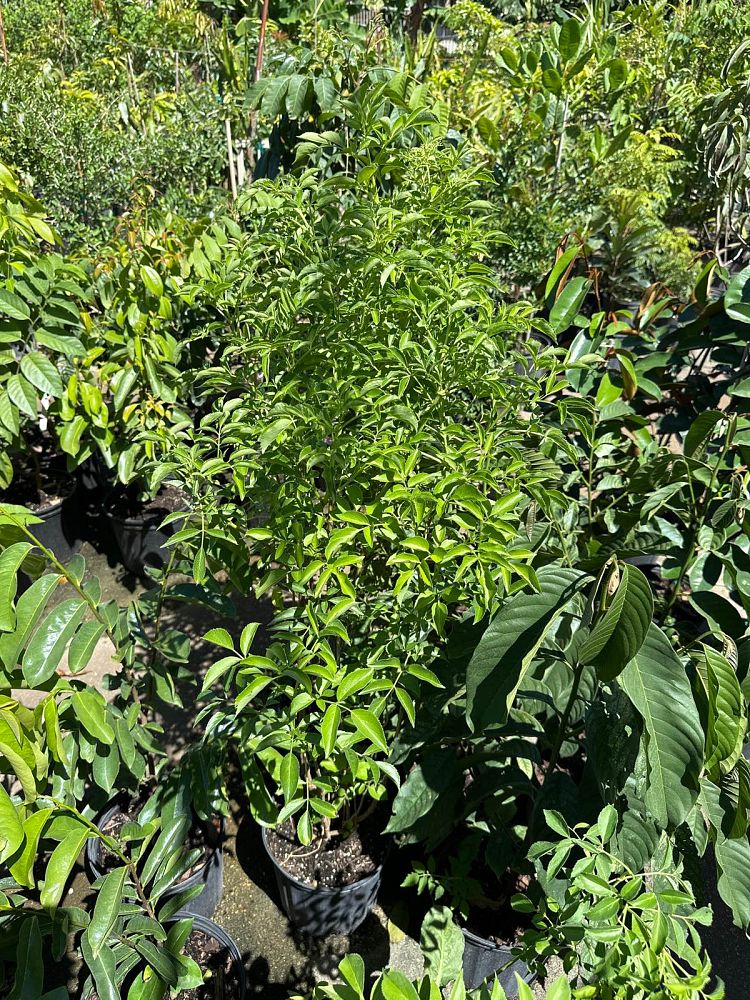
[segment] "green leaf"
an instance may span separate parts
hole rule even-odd
[[[36,859],[39,840],[46,823],[53,811],[51,807],[33,813],[24,821],[23,826],[24,843],[22,851],[8,867],[13,877],[19,885],[29,888],[34,888],[33,866]],[[4,829],[2,818],[0,820],[0,829]],[[2,817],[2,809],[0,805],[0,817]]]
[[[709,410],[699,414],[692,423],[685,437],[683,448],[685,456],[693,456],[709,437],[717,424],[724,418],[724,414],[719,411]]]
[[[140,938],[135,943],[135,948],[164,982],[171,986],[177,983],[179,976],[179,969],[171,955],[163,948],[146,938]]]
[[[93,914],[89,926],[86,931],[93,956],[96,958],[103,947],[108,947],[110,943],[110,937],[120,914],[120,908],[127,871],[127,867],[123,866],[110,871],[104,878],[98,889]]]
[[[86,613],[87,605],[82,599],[75,597],[62,602],[53,609],[33,634],[23,658],[22,669],[24,677],[29,686],[34,687],[47,681],[55,672],[69,641]]]
[[[48,358],[39,352],[33,351],[23,356],[21,360],[21,370],[31,384],[41,391],[55,398],[62,396],[64,390],[61,378],[57,369]]]
[[[293,800],[296,794],[299,782],[300,769],[298,760],[294,753],[289,752],[283,759],[280,768],[280,776],[281,786],[285,802],[287,803]]]
[[[52,592],[58,584],[58,576],[50,574],[37,579],[19,599],[16,604],[15,630],[0,637],[0,658],[8,670],[14,670],[18,664],[23,650],[37,623]]]
[[[563,63],[569,62],[576,58],[580,50],[582,39],[581,27],[579,22],[576,18],[570,17],[565,20],[561,25],[558,45],[558,50]]]
[[[30,318],[30,311],[26,302],[16,294],[0,287],[0,312],[11,319],[25,321]]]
[[[351,719],[358,731],[380,750],[384,753],[388,754],[388,747],[382,725],[379,720],[371,711],[364,709],[355,709],[350,712]]]
[[[339,972],[346,983],[361,997],[363,996],[365,984],[365,967],[363,959],[358,954],[348,954],[339,964]]]
[[[434,906],[426,915],[422,925],[420,941],[425,963],[425,971],[441,988],[462,976],[462,965],[464,946],[463,934],[453,920],[453,912],[446,906]]]
[[[571,991],[569,982],[565,976],[561,975],[548,989],[546,995],[546,1000],[571,1000]]]
[[[710,701],[714,709],[710,730],[707,736],[707,758],[705,764],[706,771],[710,772],[719,765],[724,773],[733,767],[741,753],[746,727],[743,696],[736,673],[726,658],[708,646],[704,646],[706,678],[710,687]]]
[[[83,624],[71,642],[68,651],[68,668],[73,673],[77,673],[87,666],[99,640],[105,631],[105,625],[95,621],[90,621]]]
[[[578,652],[579,661],[584,664],[593,663],[600,680],[611,681],[620,673],[641,647],[648,631],[653,615],[653,594],[645,576],[635,565],[621,564],[621,578],[610,605],[600,620],[595,624],[586,640],[582,644]]]
[[[106,705],[101,694],[89,689],[75,692],[72,697],[72,703],[75,715],[89,734],[99,742],[110,745],[114,742],[115,734],[107,719]]]
[[[24,840],[24,829],[13,802],[2,784],[0,784],[0,862],[7,860],[19,849]]]
[[[46,869],[43,887],[40,896],[41,907],[54,907],[58,906],[62,897],[66,883],[86,841],[90,834],[89,828],[82,824],[71,832],[54,848]]]
[[[18,935],[18,943],[15,956],[16,962],[16,977],[14,987],[8,996],[13,1000],[37,1000],[41,997],[44,980],[44,959],[42,951],[42,938],[37,917],[33,916],[28,919],[22,920]]]
[[[680,825],[688,814],[698,794],[698,779],[703,757],[703,733],[686,670],[665,634],[652,622],[642,647],[620,675],[619,682],[643,719],[645,728],[645,753],[648,771],[644,802],[660,827],[674,829]]]
[[[22,412],[33,419],[35,419],[37,414],[37,395],[34,388],[26,378],[18,374],[13,374],[7,381],[6,386],[8,395],[11,400],[18,408]]]
[[[234,643],[231,636],[227,630],[223,628],[211,628],[203,637],[205,641],[210,642],[221,647],[234,652]]]
[[[163,281],[157,271],[151,265],[140,265],[140,275],[144,285],[149,292],[158,298],[162,296],[164,291]]]
[[[336,740],[341,717],[341,709],[337,704],[333,703],[328,706],[321,722],[321,735],[323,748],[326,756],[330,756],[336,744]]]
[[[726,313],[730,318],[741,323],[750,323],[750,267],[746,267],[732,278],[728,284],[724,296],[724,305]]]
[[[16,619],[13,603],[17,591],[18,579],[18,570],[33,546],[28,542],[18,542],[11,545],[0,554],[0,631],[9,632],[15,627]]]
[[[578,571],[556,566],[539,569],[538,578],[541,589],[539,593],[519,594],[509,599],[490,623],[479,642],[468,666],[466,685],[466,712],[470,725],[476,730],[505,722],[520,685],[547,633],[563,609],[583,587],[587,577]]]

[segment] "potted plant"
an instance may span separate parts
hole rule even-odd
[[[223,362],[206,374],[207,394],[221,393],[200,425],[167,437],[154,475],[184,484],[193,514],[179,538],[204,573],[226,571],[235,585],[273,596],[278,608],[264,648],[254,652],[255,625],[247,624],[237,647],[228,634],[216,629],[206,636],[228,652],[206,675],[206,693],[221,678],[229,700],[213,702],[206,710],[212,730],[237,739],[253,814],[264,824],[280,824],[289,845],[266,833],[270,850],[284,865],[308,854],[307,866],[322,864],[329,847],[348,840],[372,818],[399,776],[387,760],[395,733],[415,722],[415,701],[423,686],[437,684],[431,665],[457,607],[471,607],[477,617],[534,576],[528,537],[521,531],[532,499],[545,504],[545,489],[556,470],[537,450],[534,402],[563,365],[552,353],[544,383],[516,372],[515,332],[525,327],[524,313],[499,312],[480,261],[486,246],[471,206],[480,180],[475,169],[461,170],[459,154],[449,150],[435,155],[434,170],[459,177],[447,191],[408,184],[392,194],[373,183],[370,200],[338,213],[335,179],[290,179],[257,188],[263,226],[230,267],[246,275],[239,289],[248,329],[229,330]],[[357,908],[339,922],[350,927],[363,918],[373,898],[380,854],[371,858]],[[277,282],[289,286],[289,304],[280,315],[262,289]],[[350,278],[332,310],[328,281],[344,265]],[[318,255],[319,283],[299,291],[312,252]],[[354,222],[375,238],[375,245],[350,240]],[[299,867],[295,878],[312,883],[321,877]],[[311,231],[297,225],[299,203]],[[465,305],[452,307],[457,287]]]
[[[5,230],[0,239],[0,326],[5,354],[0,385],[0,486],[2,501],[29,506],[40,515],[36,531],[64,560],[72,555],[79,532],[72,496],[77,481],[69,475],[81,458],[75,432],[63,419],[63,398],[77,378],[77,368],[87,357],[81,311],[89,297],[87,275],[84,268],[46,246],[60,241],[46,222],[40,205],[20,190],[16,177],[2,165],[0,189],[4,212],[15,216],[16,225]]]

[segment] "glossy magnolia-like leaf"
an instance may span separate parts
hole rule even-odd
[[[75,692],[72,697],[72,704],[75,715],[89,735],[99,742],[109,745],[113,743],[115,738],[114,731],[107,717],[107,707],[101,693],[90,689]]]
[[[23,656],[22,669],[26,682],[33,687],[45,682],[54,674],[69,642],[85,614],[87,606],[82,599],[75,597],[62,602],[53,608],[34,633]]]
[[[452,911],[446,906],[437,906],[432,908],[424,918],[421,933],[421,944],[425,965],[425,973],[441,987],[445,986],[461,976],[464,945],[463,935],[459,927],[454,923]]]
[[[54,907],[59,905],[68,879],[75,863],[90,833],[89,828],[82,824],[70,832],[54,849],[47,866],[44,878],[44,883],[40,896],[40,902],[43,907]]]
[[[561,333],[569,328],[579,311],[587,294],[591,287],[591,280],[580,277],[574,277],[566,284],[550,310],[549,323],[555,333]]]
[[[127,873],[127,868],[123,866],[115,869],[106,875],[98,889],[92,918],[86,933],[91,947],[92,955],[96,958],[103,947],[109,946],[109,939],[120,914],[123,890]]]
[[[686,670],[665,634],[652,622],[642,647],[619,677],[619,682],[643,719],[647,778],[643,802],[661,828],[675,828],[683,822],[697,797],[699,775],[703,761],[703,732]]]
[[[16,603],[14,630],[0,637],[0,658],[7,669],[12,670],[17,666],[23,649],[30,638],[52,592],[58,584],[58,577],[50,574],[42,577],[33,582],[27,591],[21,595]]]
[[[11,545],[0,554],[0,631],[9,632],[15,627],[15,615],[13,604],[17,589],[18,581],[18,570],[32,547],[30,542],[18,542]]]
[[[38,843],[43,830],[54,809],[47,808],[31,814],[23,823],[23,833],[24,837],[23,848],[17,857],[9,867],[11,874],[18,884],[30,888],[34,886],[33,873],[33,865],[36,858]]]
[[[0,862],[5,861],[15,853],[23,843],[24,837],[24,832],[22,823],[10,797],[4,787],[0,783]]]
[[[510,709],[522,680],[549,629],[562,610],[582,588],[587,578],[582,572],[562,567],[550,566],[540,569],[537,575],[541,589],[539,593],[519,594],[508,600],[488,626],[476,648],[467,669],[467,717],[470,725],[476,730],[506,721]]]
[[[579,660],[583,663],[594,663],[599,679],[607,681],[615,678],[640,649],[648,631],[653,616],[653,596],[646,577],[639,569],[629,564],[622,564],[620,582],[609,606],[603,616],[594,626],[579,650]]]
[[[83,958],[94,980],[96,987],[96,992],[100,1000],[121,1000],[120,993],[117,983],[117,971],[114,951],[109,948],[102,949],[98,955],[94,956],[88,941],[86,933],[81,936],[81,949]]]

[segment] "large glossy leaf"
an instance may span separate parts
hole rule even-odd
[[[96,987],[96,992],[100,1000],[121,1000],[120,991],[117,984],[117,972],[114,951],[108,948],[103,949],[97,956],[93,955],[86,932],[81,936],[81,949],[84,960],[94,980]]]
[[[101,694],[93,690],[82,690],[74,693],[72,697],[73,708],[76,716],[86,731],[96,740],[108,745],[113,743],[115,738],[114,731],[107,718],[106,704]]]
[[[561,333],[569,328],[579,311],[591,287],[591,280],[580,277],[575,277],[566,283],[550,310],[549,323],[555,333]]]
[[[23,823],[23,831],[24,837],[23,848],[18,856],[8,865],[11,874],[18,884],[30,888],[34,886],[33,873],[33,865],[36,858],[37,848],[41,834],[53,810],[51,807],[31,814]]]
[[[550,566],[540,569],[537,575],[541,589],[539,593],[516,595],[509,600],[490,623],[479,642],[467,668],[467,717],[470,725],[478,730],[490,724],[505,722],[519,686],[545,636],[561,611],[582,588],[588,578],[582,572],[562,567]]]
[[[33,634],[22,660],[22,670],[26,682],[33,687],[43,683],[54,674],[69,642],[86,613],[87,605],[82,599],[75,597],[64,601],[52,609]]]
[[[30,383],[42,392],[58,399],[63,393],[63,385],[61,377],[57,369],[47,357],[37,350],[24,355],[21,361],[21,370]]]
[[[120,914],[120,908],[125,880],[127,873],[127,868],[123,866],[115,869],[105,876],[98,890],[93,914],[87,932],[89,942],[93,956],[97,957],[102,948],[109,945],[109,939]]]
[[[13,603],[16,594],[18,582],[18,570],[32,547],[30,542],[18,542],[11,545],[0,553],[0,631],[9,632],[15,627],[15,614]]]
[[[42,994],[44,978],[44,963],[42,951],[42,938],[39,926],[39,922],[37,916],[28,916],[21,923],[16,954],[17,967],[14,987],[10,995],[13,1000],[37,1000]]]
[[[73,829],[54,849],[46,868],[43,887],[40,895],[40,902],[43,907],[55,907],[59,905],[68,879],[75,863],[90,833],[88,826],[82,824],[77,828]]]
[[[579,660],[584,663],[593,663],[601,680],[612,680],[623,670],[625,666],[636,654],[643,644],[651,622],[653,613],[653,596],[645,575],[633,565],[622,564],[620,582],[609,607],[600,620],[595,624],[586,640],[579,649]]]
[[[661,828],[675,828],[683,822],[697,797],[699,775],[703,761],[704,738],[690,683],[685,669],[665,634],[652,622],[642,647],[620,675],[619,681],[644,721],[645,754],[648,772],[644,803]]]
[[[22,845],[24,838],[23,826],[15,807],[4,787],[0,783],[0,862],[4,861],[13,855]]]
[[[52,592],[58,584],[59,577],[51,574],[38,578],[16,602],[16,614],[14,631],[0,637],[0,658],[7,669],[12,670],[18,665],[22,651],[29,639],[41,615]]]

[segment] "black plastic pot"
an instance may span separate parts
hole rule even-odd
[[[239,986],[238,996],[231,1000],[245,1000],[247,990],[245,969],[241,953],[233,938],[221,927],[213,921],[204,916],[194,914],[185,910],[175,915],[174,920],[178,920],[182,916],[193,916],[193,930],[199,930],[215,939],[226,948],[230,955],[235,969]]]
[[[35,515],[41,518],[41,523],[30,525],[29,529],[37,540],[52,552],[60,562],[65,563],[80,549],[81,543],[79,536],[76,503],[76,488],[68,497],[44,509],[37,511]]]
[[[163,894],[165,898],[198,885],[203,885],[203,891],[185,905],[184,910],[192,915],[208,918],[213,915],[223,895],[223,858],[222,845],[224,830],[224,821],[222,817],[220,835],[217,845],[211,853],[201,869]],[[85,852],[85,861],[87,873],[91,881],[106,873],[99,863],[99,840],[91,837],[87,842]],[[106,807],[93,821],[101,831],[111,818],[121,808],[119,803]]]
[[[465,945],[463,959],[464,981],[467,989],[477,989],[489,978],[496,975],[509,1000],[517,996],[516,972],[524,982],[531,983],[534,977],[524,962],[514,957],[510,947],[497,945],[489,940],[480,937],[463,927]],[[513,963],[498,974],[498,970],[509,962]]]
[[[110,511],[109,516],[110,522],[121,556],[123,564],[134,574],[140,575],[146,566],[162,567],[168,563],[169,551],[166,547],[166,542],[178,527],[178,523],[173,522],[162,529],[161,525],[166,514],[162,510],[157,514],[147,514],[134,517],[121,517]]]
[[[282,867],[269,848],[266,828],[261,832],[264,847],[273,867],[283,910],[294,926],[303,933],[318,937],[336,934],[348,935],[363,923],[375,904],[382,876],[382,864],[368,877],[341,888],[315,887],[299,881]]]

